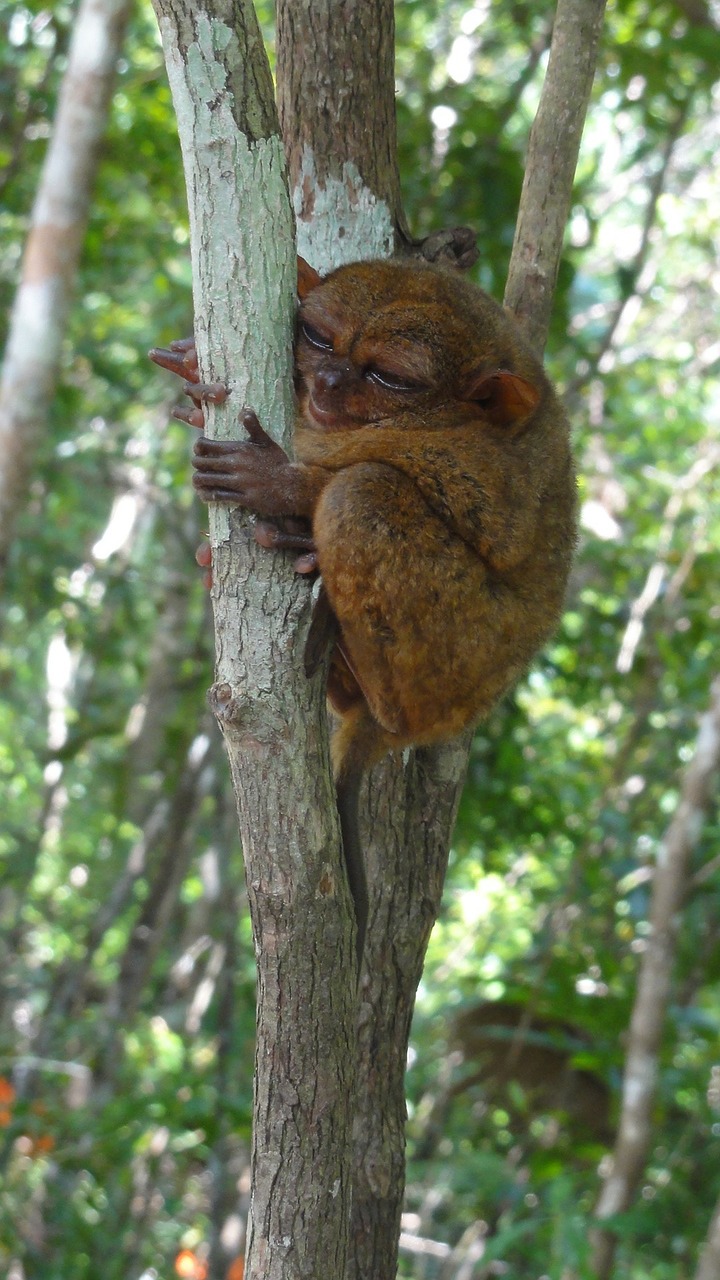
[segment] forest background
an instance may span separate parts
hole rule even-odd
[[[132,12],[120,63],[55,395],[6,571],[0,638],[0,812],[2,968],[0,1257],[11,1279],[207,1275],[207,1249],[224,1235],[228,1274],[240,1275],[253,1064],[254,964],[234,810],[221,743],[203,699],[212,677],[212,625],[192,556],[205,516],[190,494],[188,429],[169,421],[169,381],[149,368],[146,349],[191,330],[189,234],[177,134],[153,12],[142,4]],[[581,543],[562,628],[523,683],[476,736],[444,899],[420,989],[408,1075],[410,1160],[400,1275],[423,1278],[586,1275],[588,1224],[617,1121],[626,1032],[647,937],[653,868],[676,809],[717,668],[720,421],[718,296],[720,19],[711,4],[610,3],[603,48],[583,144],[547,359],[573,418],[581,479]],[[478,231],[477,282],[502,297],[527,144],[549,45],[552,4],[407,2],[397,7],[398,120],[404,201],[415,235],[464,222]],[[652,1141],[637,1200],[621,1220],[614,1275],[642,1280],[692,1276],[720,1191],[720,1031],[717,815],[708,813],[689,867],[657,1082]],[[75,12],[70,6],[8,5],[0,56],[0,340],[5,333]],[[271,9],[259,8],[271,44]]]

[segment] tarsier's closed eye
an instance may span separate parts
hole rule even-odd
[[[333,350],[333,345],[332,340],[315,328],[305,320],[301,320],[301,330],[304,337],[309,344],[319,350]]]
[[[424,384],[418,381],[375,366],[368,366],[365,372],[366,379],[393,391],[404,392],[419,392],[425,389]]]

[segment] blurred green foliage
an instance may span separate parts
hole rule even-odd
[[[203,517],[190,495],[187,429],[168,421],[168,381],[149,368],[146,349],[190,330],[189,238],[176,128],[152,11],[146,3],[135,11],[119,75],[56,397],[9,574],[0,635],[0,825],[3,1000],[0,1049],[0,1260],[46,1280],[171,1276],[178,1249],[201,1250],[229,1208],[247,1156],[253,1061],[253,962],[234,819],[221,750],[203,708],[211,667],[210,625],[191,557]],[[504,1087],[489,1088],[476,1043],[461,1034],[488,1000],[542,1020],[534,1048],[556,1054],[577,1085],[607,1099],[609,1133],[618,1106],[623,1044],[647,922],[649,881],[717,664],[720,503],[718,92],[720,31],[701,6],[613,0],[580,163],[547,360],[575,420],[584,524],[564,623],[525,681],[476,736],[441,916],[433,936],[416,1015],[410,1071],[408,1212],[419,1233],[455,1249],[465,1232],[480,1231],[486,1275],[587,1277],[587,1234],[607,1135],[505,1071]],[[397,8],[400,153],[407,210],[415,232],[466,222],[479,231],[478,281],[501,297],[529,133],[545,63],[553,4],[520,0],[407,0]],[[690,1275],[720,1188],[719,913],[716,818],[705,827],[684,915],[658,1088],[655,1144],[638,1203],[619,1225],[618,1280],[668,1280]],[[5,3],[0,56],[0,341],[17,280],[23,242],[66,54],[72,7]],[[402,1256],[401,1275],[419,1280],[455,1274],[437,1256]]]

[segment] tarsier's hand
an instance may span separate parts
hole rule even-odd
[[[224,441],[210,440],[203,436],[195,443],[193,461],[194,472],[193,483],[196,491],[203,501],[234,502],[263,515],[284,516],[303,510],[304,500],[301,491],[301,473],[281,447],[266,433],[253,410],[245,410],[239,417],[250,439],[243,441]],[[286,519],[283,529],[268,521],[257,522],[254,535],[258,544],[268,549],[289,549],[302,551],[295,564],[296,572],[311,573],[317,568],[315,546],[306,520]]]
[[[285,513],[278,510],[285,475],[291,470],[291,463],[286,453],[263,429],[253,410],[244,410],[240,415],[240,421],[249,436],[249,440],[211,440],[204,436],[197,440],[193,450],[194,488],[203,501],[235,502],[257,513],[273,515]]]
[[[298,495],[298,475],[284,450],[267,435],[254,412],[247,410],[239,417],[250,438],[243,441],[215,441],[203,437],[197,441],[194,451],[194,488],[202,500],[238,503],[253,511],[279,516],[304,505]],[[168,349],[153,349],[148,353],[154,363],[185,379],[183,390],[193,403],[193,407],[178,406],[173,409],[173,417],[201,430],[205,427],[204,403],[222,404],[227,399],[227,388],[221,383],[200,383],[196,349],[193,336],[171,342]],[[317,555],[307,519],[287,517],[283,529],[266,520],[255,525],[255,539],[263,548],[296,550],[301,553],[295,561],[295,571],[307,575],[317,570]],[[197,563],[205,570],[204,579],[206,587],[212,584],[210,543],[202,543],[196,554]]]

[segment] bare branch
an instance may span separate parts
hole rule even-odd
[[[606,0],[558,0],[548,67],[536,118],[531,133],[526,168],[504,302],[523,324],[534,347],[541,353],[546,341],[582,131],[594,75]]]
[[[131,5],[130,0],[82,0],[76,19],[53,132],[40,179],[22,266],[22,275],[12,311],[0,383],[0,575],[4,569],[18,516],[25,504],[32,463],[55,389],[74,281],[86,227],[92,185],[97,168],[120,48]]]
[[[647,614],[658,599],[669,575],[669,558],[676,526],[688,495],[693,493],[704,477],[720,464],[720,447],[712,442],[705,442],[701,449],[701,456],[695,460],[685,475],[677,480],[666,506],[656,541],[656,553],[654,562],[647,575],[643,589],[631,605],[629,619],[622,638],[616,668],[622,674],[627,674],[631,670],[637,650],[642,638]]]

